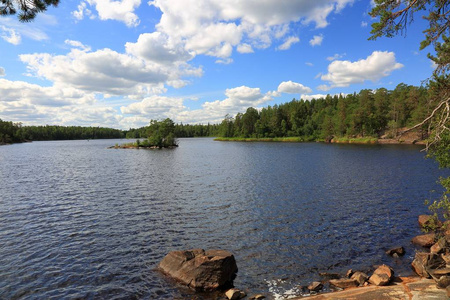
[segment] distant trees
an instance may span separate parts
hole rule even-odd
[[[152,120],[150,121],[150,125],[147,129],[148,138],[146,142],[151,146],[155,146],[160,148],[167,147],[178,146],[175,137],[175,124],[170,118],[166,118],[166,119],[162,121]]]
[[[2,121],[0,118],[0,145],[5,144],[13,143],[16,142],[20,142],[23,140],[20,133],[17,133],[20,131],[21,127],[21,123],[14,123],[9,121]]]
[[[259,111],[254,108],[248,108],[245,113],[238,113],[234,118],[228,114],[219,126],[219,136],[224,137],[261,138],[290,137],[301,137],[306,140],[326,139],[333,136],[340,137],[376,137],[385,134],[395,137],[400,130],[413,125],[429,111],[430,96],[427,88],[412,86],[400,83],[394,90],[390,91],[384,88],[376,90],[362,90],[357,94],[329,96],[309,101],[294,99],[287,103],[265,107]],[[425,126],[421,129],[423,138],[428,133]]]

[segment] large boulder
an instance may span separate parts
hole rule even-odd
[[[432,227],[438,227],[442,226],[442,222],[438,221],[436,217],[432,215],[419,215],[418,220],[419,225],[421,228],[428,229],[436,229]]]
[[[428,234],[420,235],[413,238],[411,241],[413,243],[420,246],[429,248],[430,247],[435,243],[435,239],[436,237],[435,233],[430,233]]]
[[[159,268],[162,272],[196,290],[203,291],[211,291],[231,284],[238,270],[234,256],[230,252],[223,250],[212,250],[194,249],[186,251],[173,251],[166,255],[160,263]]]
[[[394,272],[392,268],[386,265],[380,265],[374,272],[372,276],[370,276],[369,281],[370,283],[375,285],[380,286],[388,285],[391,281],[393,278]]]

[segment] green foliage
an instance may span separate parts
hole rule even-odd
[[[259,111],[254,108],[248,108],[244,114],[238,113],[234,118],[228,114],[219,126],[219,136],[227,138],[243,138],[260,139],[286,137],[299,137],[303,140],[331,140],[331,138],[350,138],[354,142],[358,141],[372,143],[373,138],[387,133],[391,138],[395,138],[408,124],[413,124],[428,108],[429,97],[427,88],[410,86],[405,84],[399,84],[393,91],[382,88],[377,90],[363,90],[357,94],[330,96],[309,101],[299,100],[294,99],[290,102],[283,104],[265,107]],[[422,137],[426,138],[427,132],[425,124],[422,129]],[[364,141],[365,136],[368,140]]]
[[[137,146],[148,147],[166,148],[171,147],[177,147],[177,142],[175,136],[175,124],[171,119],[167,118],[163,121],[151,120],[150,125],[146,128],[148,137],[145,141],[141,142],[137,139]]]
[[[442,168],[450,168],[450,77],[448,73],[450,69],[450,0],[375,0],[376,5],[369,14],[373,17],[379,17],[378,22],[372,23],[371,40],[384,36],[389,37],[405,33],[407,28],[414,21],[414,15],[420,12],[428,22],[428,27],[424,32],[424,39],[419,46],[421,50],[431,45],[434,45],[435,55],[428,54],[429,58],[435,63],[437,67],[429,84],[429,103],[421,102],[422,109],[414,111],[411,115],[418,124],[414,126],[423,130],[427,125],[430,136],[427,144],[428,156],[436,159]],[[450,178],[440,178],[440,182],[445,191],[439,200],[434,201],[429,207],[436,217],[440,214],[446,219],[450,219],[450,205],[448,197],[450,189]],[[410,103],[404,101],[401,93],[395,116],[401,117],[401,110],[403,106],[407,107]],[[400,120],[395,119],[395,125],[401,124]]]
[[[15,15],[17,12],[19,21],[24,22],[29,22],[33,20],[39,12],[40,13],[45,12],[50,5],[55,7],[59,4],[59,0],[2,0],[0,3],[0,15],[6,16],[11,15]]]

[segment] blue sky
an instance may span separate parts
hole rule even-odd
[[[426,55],[430,49],[418,51],[426,24],[418,15],[405,36],[368,41],[373,20],[368,14],[372,5],[371,1],[340,0],[156,0],[147,2],[139,0],[61,0],[60,5],[38,16],[34,22],[21,24],[13,17],[0,17],[0,118],[29,125],[66,125],[99,126],[125,129],[147,125],[150,119],[172,118],[175,122],[194,123],[220,122],[226,114],[234,115],[251,107],[259,108],[301,98],[307,100],[321,95],[358,92],[362,89],[393,88],[400,83],[419,85],[432,74],[433,65]]]

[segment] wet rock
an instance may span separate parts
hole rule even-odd
[[[345,289],[358,286],[358,284],[355,280],[351,279],[333,279],[329,281],[330,285],[334,286],[338,288]]]
[[[246,297],[246,293],[238,289],[234,288],[233,289],[229,289],[225,294],[228,299],[233,300],[241,299],[245,297]]]
[[[381,265],[375,270],[373,275],[369,277],[369,281],[370,283],[375,285],[380,286],[388,285],[392,279],[394,274],[394,272],[392,268],[386,265]]]
[[[438,254],[444,252],[446,248],[447,250],[448,244],[447,240],[444,236],[443,238],[440,238],[432,247],[431,245],[430,252],[432,253],[436,253]]]
[[[320,282],[313,282],[308,286],[308,290],[312,291],[317,292],[323,289],[323,284]]]
[[[195,249],[186,251],[173,251],[166,255],[160,263],[159,268],[162,272],[183,283],[193,289],[203,291],[211,291],[227,285],[231,285],[237,271],[237,265],[234,257],[230,252],[223,250],[212,250]]]
[[[339,279],[340,277],[340,275],[336,273],[320,272],[322,273],[319,273],[320,276],[328,279]]]
[[[429,234],[420,235],[415,237],[411,240],[411,242],[417,245],[428,248],[432,246],[435,242],[435,237],[437,236],[433,233],[429,233]]]
[[[386,251],[386,254],[390,256],[399,257],[397,256],[402,256],[405,254],[405,250],[404,247],[401,246],[399,247],[392,248]]]
[[[369,276],[363,272],[357,271],[351,277],[351,279],[355,280],[358,284],[359,286],[363,286],[365,282],[369,279]]]

